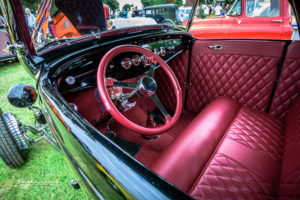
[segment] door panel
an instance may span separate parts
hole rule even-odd
[[[272,102],[270,110],[271,114],[281,118],[285,118],[287,112],[290,108],[294,102],[300,95],[300,54],[299,56],[300,48],[300,41],[294,41],[289,47],[285,58],[282,70],[280,75],[278,84]]]
[[[219,96],[226,96],[239,101],[242,105],[263,111],[265,111],[269,102],[277,73],[277,66],[281,58],[285,42],[273,41],[221,40],[206,41],[196,40],[191,53],[191,64],[189,74],[189,81],[192,85],[188,92],[186,108],[191,111],[198,112],[205,106]]]
[[[165,107],[166,109],[174,111],[176,107],[176,97],[173,86],[172,86],[171,82],[164,71],[160,68],[161,69],[158,69],[155,76],[160,77],[156,79],[158,87],[157,92],[157,94],[162,103]],[[187,80],[188,64],[189,51],[187,49],[186,51],[182,53],[168,63],[167,63],[170,67],[174,73],[180,84],[182,90],[183,98],[184,101],[185,97],[185,84]]]

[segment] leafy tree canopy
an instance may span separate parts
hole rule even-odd
[[[179,7],[183,5],[183,0],[141,0],[141,1],[144,6],[144,7],[157,5],[166,4],[177,4],[178,6]]]
[[[109,8],[113,10],[114,11],[118,9],[119,9],[119,2],[116,0],[103,0],[103,3],[109,6]]]
[[[37,9],[38,9],[38,5],[40,2],[40,0],[21,0],[21,2],[24,8],[29,8],[34,15]]]

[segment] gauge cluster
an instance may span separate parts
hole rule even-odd
[[[180,49],[182,49],[182,39],[168,39],[166,40],[161,40],[153,42],[148,43],[146,44],[142,44],[141,47],[143,47],[151,51],[155,54],[159,56],[163,59],[165,59],[175,53]]]
[[[137,67],[141,65],[142,63],[142,65],[148,67],[146,66],[150,66],[151,62],[151,58],[143,55],[136,55],[138,54],[134,55],[130,57],[125,57],[122,59],[121,60],[120,64],[122,67],[123,68],[127,70],[131,68],[132,67]]]
[[[127,52],[129,53],[124,53],[117,56],[112,60],[106,73],[107,77],[111,77],[120,80],[128,78],[137,77],[145,73],[149,68],[152,62],[152,58],[138,53],[132,52]],[[153,38],[145,39],[142,41],[136,41],[132,44],[138,45],[152,52],[160,57],[166,61],[177,53],[183,51],[186,47],[186,43],[185,45],[186,40],[176,37],[178,38],[171,38],[161,39]]]
[[[106,77],[110,77],[114,78],[118,80],[121,80],[134,77],[137,77],[143,74],[150,69],[149,68],[152,59],[139,53],[133,52],[127,52],[119,55],[114,58],[109,65],[109,66],[106,72]]]

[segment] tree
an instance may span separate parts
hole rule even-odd
[[[164,4],[168,4],[171,3],[167,0],[141,0],[141,4],[142,3],[144,7],[158,5]]]
[[[114,11],[113,12],[118,9],[119,9],[119,2],[115,0],[103,0],[103,3],[109,6],[110,9]]]
[[[177,4],[179,8],[180,7],[183,6],[183,0],[175,0],[171,3]]]
[[[21,2],[24,8],[29,8],[33,14],[34,13],[35,13],[38,8],[38,4],[40,3],[40,0],[21,0]]]
[[[135,5],[131,4],[125,4],[122,9],[124,11],[132,10],[130,9]]]

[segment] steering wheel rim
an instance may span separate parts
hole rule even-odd
[[[182,100],[182,91],[179,83],[176,77],[173,72],[167,64],[158,56],[151,52],[151,51],[141,47],[133,45],[120,45],[110,50],[105,54],[100,63],[98,67],[97,74],[97,84],[99,93],[102,101],[106,109],[119,123],[128,128],[132,130],[147,136],[154,136],[164,132],[173,126],[179,118],[181,114],[183,105]],[[135,52],[143,54],[144,56],[151,57],[152,61],[156,61],[162,68],[166,73],[170,80],[173,86],[176,98],[176,108],[173,117],[167,116],[166,114],[166,123],[160,127],[150,128],[139,125],[133,122],[128,119],[118,110],[109,96],[106,85],[106,70],[109,64],[115,56],[126,52]]]

